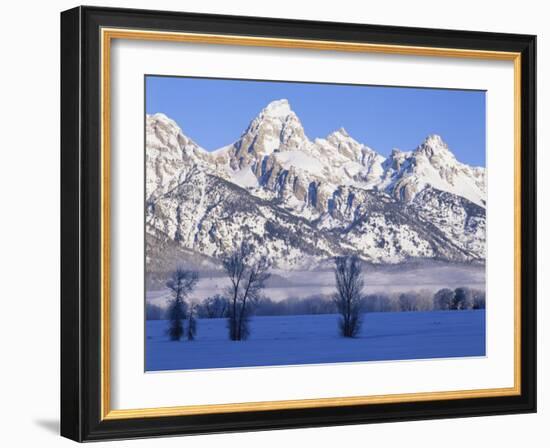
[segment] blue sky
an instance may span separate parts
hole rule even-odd
[[[440,134],[459,160],[472,165],[485,166],[485,91],[473,91],[303,83],[146,76],[146,114],[162,112],[177,122],[185,133],[205,149],[212,150],[234,142],[247,127],[250,121],[271,101],[286,98],[300,119],[309,138],[323,137],[343,126],[352,137],[386,156],[395,148],[410,150],[419,145],[428,134]]]

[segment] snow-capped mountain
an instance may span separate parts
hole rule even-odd
[[[481,206],[485,206],[485,168],[473,167],[458,162],[455,157],[441,137],[437,135],[429,135],[418,148],[411,152],[402,152],[395,149],[385,163],[383,175],[380,180],[378,187],[392,194],[399,199],[410,201],[428,185],[434,188],[461,196]]]
[[[268,104],[235,142],[210,153],[184,134],[175,122],[161,113],[146,117],[146,226],[148,242],[148,262],[155,263],[153,254],[159,245],[175,254],[179,251],[191,251],[201,257],[220,259],[244,240],[251,242],[278,267],[289,269],[305,265],[313,265],[338,254],[354,251],[367,261],[378,263],[396,263],[412,258],[433,258],[455,261],[483,261],[485,256],[485,169],[460,163],[439,136],[431,135],[414,150],[407,152],[394,150],[388,159],[353,138],[342,127],[324,138],[310,139],[286,99]]]

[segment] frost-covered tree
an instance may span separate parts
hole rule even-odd
[[[167,332],[171,340],[177,341],[181,339],[184,334],[184,326],[183,321],[186,319],[187,307],[186,299],[198,282],[198,273],[178,267],[170,276],[165,285],[170,289],[173,298],[170,300],[167,313],[169,321],[169,327]]]
[[[473,297],[471,289],[466,287],[460,287],[455,289],[453,302],[452,309],[459,310],[463,310],[472,309],[473,305]]]
[[[436,310],[448,310],[452,309],[455,293],[452,289],[444,288],[438,291],[434,294],[433,301],[433,308]]]
[[[269,266],[266,258],[262,256],[255,259],[252,246],[246,243],[242,243],[239,247],[226,258],[222,263],[225,272],[230,282],[227,292],[229,303],[227,314],[228,320],[229,338],[234,341],[238,341],[247,339],[250,333],[249,322],[251,310],[254,305],[260,298],[262,290],[265,288],[265,283],[270,276],[268,272]]]
[[[259,316],[305,315],[320,314],[333,314],[337,312],[336,306],[331,296],[327,297],[320,295],[316,295],[303,298],[289,297],[278,301],[274,301],[268,297],[264,297],[254,305],[254,315]]]
[[[418,293],[414,292],[406,292],[400,294],[398,299],[399,307],[400,311],[417,311],[419,307],[420,298]]]
[[[365,312],[384,312],[393,311],[390,297],[384,293],[373,293],[365,296],[364,301],[364,308]]]
[[[471,293],[473,293],[473,309],[485,309],[486,307],[486,295],[485,291],[479,290],[475,290]]]
[[[341,335],[345,337],[355,337],[359,332],[361,325],[361,315],[362,293],[364,284],[360,259],[356,256],[340,256],[335,258],[335,267],[334,271],[337,291],[334,297],[334,300],[340,315],[339,326]]]
[[[216,294],[216,295],[208,297],[204,301],[200,306],[198,311],[199,317],[210,318],[222,318],[227,317],[228,305],[228,300],[220,294]]]

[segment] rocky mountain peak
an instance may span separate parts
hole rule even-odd
[[[147,232],[150,237],[163,238],[178,250],[190,251],[202,257],[223,257],[241,241],[252,241],[271,258],[274,264],[284,269],[310,263],[319,263],[354,247],[363,259],[378,263],[396,263],[412,258],[438,258],[455,261],[483,260],[485,248],[485,169],[459,163],[440,136],[431,134],[414,151],[404,152],[395,148],[387,159],[354,138],[342,127],[324,138],[308,140],[298,117],[285,99],[270,102],[254,119],[238,140],[216,151],[206,151],[184,134],[175,122],[163,114],[147,115],[146,120],[146,194]]]
[[[392,149],[389,158],[392,159],[398,159],[402,158],[407,157],[408,154],[400,149],[395,147],[393,148]]]
[[[329,137],[333,136],[337,138],[340,137],[346,138],[350,136],[346,129],[344,127],[340,127],[340,128],[330,134]]]
[[[249,126],[234,145],[234,157],[231,163],[231,167],[236,170],[251,166],[256,176],[260,177],[262,160],[275,152],[302,150],[310,144],[299,119],[291,109],[287,99],[280,99],[270,103],[250,122]]]
[[[441,137],[441,135],[429,135],[413,152],[402,152],[394,149],[385,166],[384,179],[382,183],[385,189],[395,197],[408,202],[412,201],[419,192],[428,187],[432,187],[441,191],[452,193],[467,199],[477,205],[484,207],[486,194],[485,185],[485,168],[476,168],[459,162]]]
[[[353,161],[361,163],[364,158],[365,153],[373,153],[375,152],[355,139],[347,132],[345,128],[341,127],[327,136],[326,141],[334,147],[335,147],[338,153]]]
[[[183,133],[177,123],[161,113],[146,116],[146,142],[147,146],[146,157],[146,194],[148,199],[162,194],[177,185],[180,175],[190,166],[207,163],[207,152]]]
[[[146,130],[148,133],[153,134],[164,143],[167,143],[169,138],[176,138],[181,133],[182,133],[180,128],[175,121],[169,118],[163,113],[155,113],[157,114],[147,115],[146,118]]]
[[[351,144],[358,147],[364,146],[352,137],[350,135],[345,128],[342,127],[329,134],[326,138],[326,140],[336,146],[343,144]]]
[[[447,145],[439,134],[429,134],[425,139],[423,143],[426,145],[435,146],[443,146],[447,148]]]
[[[385,162],[386,169],[400,170],[403,163],[407,161],[412,153],[403,151],[398,148],[392,148],[390,155]]]
[[[262,111],[262,115],[269,117],[283,119],[290,115],[295,115],[290,106],[288,100],[283,99],[273,101],[266,106]]]
[[[442,137],[436,134],[432,134],[427,136],[423,143],[415,150],[416,153],[425,155],[429,158],[436,156],[450,157],[455,160],[455,158],[445,141],[442,138]]]

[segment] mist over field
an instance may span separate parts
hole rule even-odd
[[[365,286],[363,290],[365,294],[380,293],[390,294],[414,291],[422,291],[433,294],[443,288],[455,288],[464,286],[474,289],[485,290],[485,265],[473,265],[442,263],[428,261],[397,265],[365,265],[363,274]],[[329,296],[335,292],[335,281],[333,269],[327,268],[322,270],[304,271],[299,270],[295,271],[272,270],[264,294],[268,298],[274,301],[279,301],[291,298],[301,299],[313,296]],[[223,294],[228,284],[227,278],[221,270],[199,271],[199,281],[191,297],[199,303],[208,297],[218,294]],[[165,306],[170,297],[169,291],[165,288],[157,287],[146,292],[146,302],[160,306]]]

